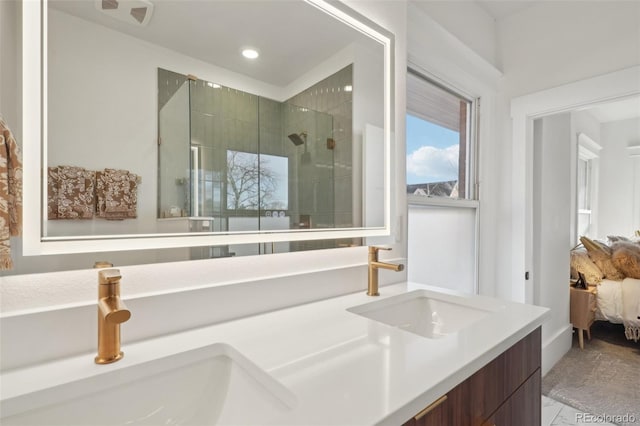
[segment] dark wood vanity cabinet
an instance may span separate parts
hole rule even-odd
[[[491,361],[463,382],[406,422],[403,426],[429,426],[433,425],[462,426],[509,426],[513,425],[526,426],[539,426],[541,421],[541,332],[538,328]]]
[[[537,374],[533,374],[527,381],[494,412],[492,416],[483,423],[483,426],[506,426],[510,425],[527,426],[540,426],[541,422],[541,410],[540,391],[541,381],[540,370],[538,369]]]
[[[448,425],[450,421],[450,413],[448,395],[445,395],[417,414],[402,426],[439,426]]]

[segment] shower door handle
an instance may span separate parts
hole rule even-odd
[[[199,155],[199,146],[191,146],[192,175],[191,188],[193,196],[192,201],[192,216],[197,217],[199,216]]]

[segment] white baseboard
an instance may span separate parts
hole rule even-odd
[[[541,373],[543,377],[547,374],[554,365],[568,352],[571,347],[572,341],[572,327],[570,323],[566,326],[559,330],[553,335],[547,339],[542,344],[542,360]]]

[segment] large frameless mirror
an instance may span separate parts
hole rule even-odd
[[[392,35],[340,3],[320,1],[250,1],[46,0],[24,3],[24,28],[42,28],[42,38],[24,31],[25,65],[33,64],[42,70],[42,87],[38,83],[38,75],[25,76],[25,109],[39,125],[25,132],[25,207],[26,211],[25,254],[62,253],[257,243],[279,243],[389,235],[389,150],[392,125],[391,73]]]

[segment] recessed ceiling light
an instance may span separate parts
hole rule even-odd
[[[242,51],[242,55],[246,58],[250,59],[254,59],[258,58],[259,54],[260,53],[256,50],[251,48],[247,48]]]
[[[353,89],[352,85],[347,85],[343,87],[346,92],[352,92],[353,90]]]

